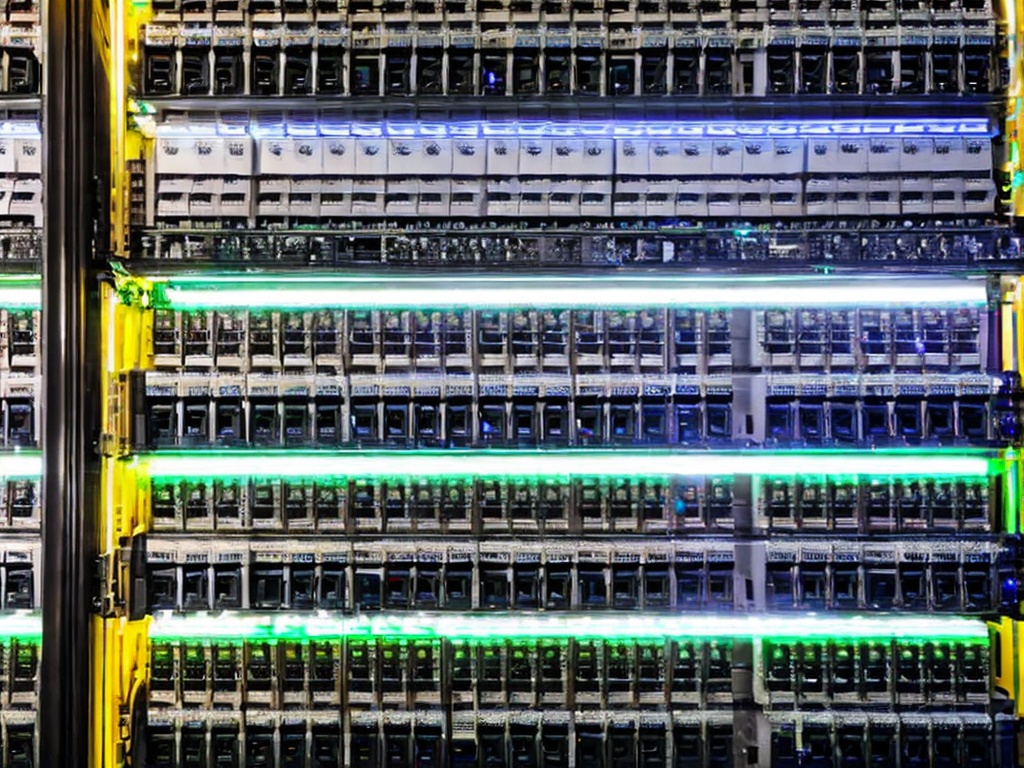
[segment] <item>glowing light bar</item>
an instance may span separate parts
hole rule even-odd
[[[260,138],[319,135],[327,137],[355,136],[360,137],[482,138],[495,137],[524,138],[626,138],[775,137],[934,136],[959,136],[988,137],[995,134],[986,118],[947,119],[937,118],[920,120],[790,120],[734,121],[722,120],[700,121],[625,121],[605,122],[594,120],[561,121],[461,121],[441,123],[388,121],[384,122],[322,121],[311,131],[308,123],[265,125],[251,125],[247,133]],[[240,135],[246,131],[236,124],[207,125],[165,123],[156,128],[159,136],[191,136]],[[154,111],[151,105],[140,102],[142,112]]]
[[[611,640],[720,639],[786,639],[826,641],[830,639],[923,641],[943,639],[971,643],[987,643],[988,631],[985,622],[964,618],[906,614],[873,617],[816,614],[737,616],[706,614],[680,615],[610,612],[604,615],[412,613],[347,616],[319,614],[263,615],[244,613],[156,614],[149,629],[151,641],[187,640],[226,641],[286,640],[311,641],[333,638],[391,638],[473,640],[599,638]]]
[[[42,457],[40,452],[15,450],[11,452],[0,452],[0,477],[9,478],[36,478],[42,476]]]
[[[821,276],[798,278],[743,277],[602,276],[584,277],[548,276],[518,277],[480,277],[456,276],[404,278],[380,275],[371,277],[325,276],[314,279],[281,275],[248,276],[153,279],[153,305],[181,310],[271,308],[302,310],[337,308],[369,310],[384,309],[510,309],[543,308],[570,309],[597,308],[615,309],[670,308],[874,308],[924,306],[931,308],[984,306],[989,298],[985,279],[882,276],[878,277]]]
[[[42,615],[36,612],[19,611],[12,613],[0,615],[0,642],[8,642],[12,640],[31,643],[38,643],[42,636]]]
[[[284,450],[199,451],[158,453],[140,456],[141,466],[151,479],[251,477],[314,478],[320,477],[383,478],[405,477],[426,478],[472,477],[483,478],[529,477],[543,479],[579,477],[618,477],[725,476],[739,475],[774,476],[984,477],[996,471],[999,461],[983,451],[966,449],[934,450],[895,449],[868,451],[825,450],[813,451],[700,451],[686,452],[619,450],[515,451],[490,450],[412,451],[352,451],[328,452]]]
[[[0,276],[0,307],[8,309],[39,309],[41,305],[41,278],[37,276],[15,276]]]

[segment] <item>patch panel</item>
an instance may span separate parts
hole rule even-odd
[[[527,222],[498,220],[433,222],[425,217],[399,227],[397,222],[368,222],[349,220],[333,229],[328,221],[319,233],[194,229],[142,229],[135,239],[140,260],[162,263],[250,263],[268,267],[291,264],[355,267],[380,264],[417,266],[546,265],[560,264],[605,267],[655,263],[670,270],[693,264],[764,263],[781,258],[788,264],[823,263],[839,265],[961,265],[1013,261],[1021,252],[1015,236],[984,221],[948,221],[943,229],[923,228],[921,221],[874,222],[847,218],[820,222],[780,222],[770,229],[750,227],[750,222],[736,221],[732,226],[709,220],[698,228],[686,220],[680,223],[689,233],[668,232],[654,221],[632,219],[613,229],[607,222],[589,223],[594,230],[608,230],[607,234],[588,235],[568,230],[556,219],[549,223],[561,233],[548,234]],[[460,230],[474,230],[482,226],[491,231],[459,235]]]
[[[689,19],[676,25],[664,17],[624,13],[540,18],[527,15],[461,14],[454,24],[451,15],[367,13],[323,23],[262,15],[248,20],[186,14],[183,22],[164,16],[143,29],[143,61],[137,73],[141,94],[157,99],[210,96],[483,96],[626,97],[658,96],[699,97],[805,95],[981,95],[997,91],[1002,84],[994,55],[1001,41],[990,13],[947,19],[940,27],[927,12],[913,25],[901,25],[895,13],[869,16],[846,24],[819,20],[815,28],[780,27],[774,19]]]
[[[242,709],[367,711],[381,707],[400,712],[451,706],[453,713],[548,706],[611,710],[695,708],[728,704],[739,694],[732,681],[733,647],[731,641],[533,640],[394,640],[353,638],[341,640],[264,642],[199,642],[155,640],[152,648],[150,710],[209,707],[229,703]],[[802,643],[753,642],[756,700],[773,708],[827,706],[850,709],[865,705],[911,710],[924,706],[979,707],[988,699],[988,651],[983,645],[942,641],[837,641]]]
[[[163,536],[148,543],[149,609],[158,610],[453,610],[728,610],[759,606],[782,610],[909,610],[983,614],[1000,609],[1004,571],[1012,578],[1012,566],[1001,561],[998,545],[980,542],[898,543],[753,542],[748,544],[708,541],[683,544],[623,542],[615,547],[597,539],[494,542],[466,540],[458,544],[428,541],[317,541],[256,539],[218,542]]]
[[[152,523],[155,531],[205,531],[240,532],[273,531],[343,533],[349,536],[381,534],[398,535],[535,534],[555,536],[577,533],[667,535],[734,530],[753,504],[753,528],[770,533],[792,532],[848,536],[882,534],[987,535],[1004,527],[998,484],[993,481],[918,478],[862,480],[832,479],[826,481],[753,479],[750,500],[728,480],[678,477],[651,480],[625,479],[564,481],[532,479],[472,481],[454,478],[447,481],[412,480],[292,481],[248,479],[153,481],[150,492]],[[28,487],[21,483],[8,485],[11,513],[28,511]]]

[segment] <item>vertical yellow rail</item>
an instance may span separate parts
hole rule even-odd
[[[127,453],[131,405],[125,372],[147,367],[151,346],[150,313],[138,307],[124,305],[113,285],[102,288],[102,347],[105,395],[101,404],[104,428],[102,466],[103,486],[98,548],[104,563],[105,583],[101,586],[102,610],[93,620],[92,634],[93,650],[93,721],[90,765],[94,768],[117,768],[131,764],[133,734],[133,709],[145,705],[149,671],[149,618],[132,621],[127,612],[131,602],[131,558],[124,555],[131,551],[134,538],[148,529],[148,506]]]

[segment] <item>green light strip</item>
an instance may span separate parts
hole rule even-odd
[[[40,642],[42,637],[42,618],[39,612],[20,611],[0,614],[0,642],[8,642],[15,641],[36,644]]]
[[[671,639],[857,640],[922,642],[941,640],[984,644],[989,638],[985,622],[966,618],[923,615],[848,616],[811,614],[739,616],[709,614],[673,615],[611,612],[603,614],[459,614],[411,613],[352,616],[300,615],[262,615],[247,613],[158,614],[152,621],[149,638],[154,641],[312,641],[347,638],[440,639],[479,641],[587,638],[611,640],[661,641]]]
[[[930,477],[982,478],[1000,472],[1004,461],[985,449],[918,450],[914,449],[785,451],[695,451],[687,452],[619,450],[513,451],[501,450],[351,451],[329,452],[279,450],[197,451],[157,453],[140,456],[137,460],[150,479],[261,477],[296,478],[340,477],[363,478],[527,478],[549,479],[577,477],[603,478],[695,476],[731,476]]]
[[[36,450],[24,450],[16,449],[8,452],[0,452],[0,477],[7,478],[37,478],[42,476],[42,454]]]
[[[370,310],[391,309],[581,309],[592,308],[625,310],[657,307],[707,309],[794,307],[808,308],[961,307],[983,307],[989,299],[985,279],[888,275],[880,276],[819,275],[800,277],[600,275],[586,277],[557,275],[504,276],[396,276],[392,275],[299,277],[292,275],[245,275],[140,279],[141,293],[153,306],[183,310],[268,308],[300,310],[339,308]]]
[[[8,276],[0,276],[0,308],[11,309],[27,309],[36,310],[41,308],[42,293],[41,288],[41,277],[37,275],[10,275]]]

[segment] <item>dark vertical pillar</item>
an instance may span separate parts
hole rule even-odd
[[[94,71],[90,0],[46,0],[44,14],[45,51],[44,136],[45,227],[43,309],[43,451],[45,476],[43,483],[43,648],[40,675],[40,765],[50,768],[85,768],[88,762],[90,703],[88,629],[92,586],[93,537],[88,527],[90,502],[85,492],[87,465],[91,463],[91,418],[99,409],[98,390],[87,378],[86,356],[99,357],[99,347],[86,344],[87,271],[91,262],[94,143],[94,82],[99,73]]]

